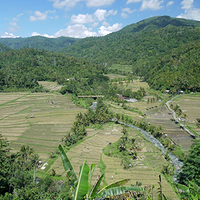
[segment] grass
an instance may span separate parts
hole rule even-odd
[[[108,76],[110,80],[118,78],[125,78],[127,76],[115,74],[106,74],[106,76]]]
[[[158,127],[159,126],[161,126],[163,128],[163,132],[169,136],[175,143],[176,144],[181,147],[182,151],[188,151],[193,142],[192,141],[192,137],[191,139],[190,135],[185,132],[176,124],[171,120],[172,118],[172,116],[165,106],[162,106],[158,109],[153,109],[146,111],[146,120],[147,120],[152,124]]]
[[[129,170],[124,170],[122,165],[121,167],[121,160],[115,157],[109,157],[104,154],[102,155],[102,159],[106,166],[105,174],[106,176],[106,180],[105,180],[108,184],[119,179],[130,178],[130,182],[127,184],[135,184],[137,181],[140,182],[147,187],[150,187],[150,185],[155,185],[157,189],[158,185],[157,183],[158,181],[158,177],[160,173],[160,171],[163,165],[167,163],[167,161],[165,161],[164,157],[159,150],[150,143],[148,141],[144,140],[142,135],[136,131],[131,129],[129,129],[129,134],[135,138],[136,139],[136,143],[140,145],[140,150],[138,153],[138,158],[132,162],[134,162],[134,167],[127,169]],[[178,199],[176,195],[171,187],[166,181],[163,177],[163,191],[169,200],[170,199]]]
[[[62,85],[57,84],[56,82],[44,81],[38,81],[38,83],[44,87],[46,89],[52,91],[56,91],[61,89]]]

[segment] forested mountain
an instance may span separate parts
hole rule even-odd
[[[108,63],[109,68],[114,64],[126,64],[134,66],[132,72],[143,77],[153,88],[166,90],[173,88],[173,92],[180,90],[200,91],[200,84],[197,77],[200,75],[199,68],[199,60],[200,40],[200,21],[196,21],[176,18],[172,18],[168,16],[161,16],[159,17],[153,17],[128,26],[117,32],[101,37],[90,37],[82,39],[67,38],[63,37],[53,39],[41,37],[40,36],[28,38],[4,39],[0,39],[0,42],[3,42],[12,48],[30,47],[44,50],[53,51],[77,58],[82,60],[80,65],[84,65],[85,60],[90,61],[96,64]],[[13,60],[20,57],[19,61],[25,59],[27,67],[33,67],[36,74],[35,80],[58,80],[58,82],[62,82],[66,79],[64,70],[69,71],[68,67],[64,68],[64,63],[61,64],[62,68],[59,72],[55,70],[54,66],[56,61],[58,66],[62,56],[57,53],[56,57],[51,51],[48,55],[47,51],[42,57],[36,53],[25,56],[23,49],[18,52],[16,51],[10,55],[19,55],[12,58]],[[1,67],[14,69],[17,61],[13,61],[12,65],[10,60],[12,56],[7,56],[5,62],[1,61]],[[66,61],[66,66],[70,65],[73,70],[79,78],[78,79],[85,77],[84,70],[78,71],[71,62]],[[43,61],[47,59],[52,62],[44,65]],[[103,65],[99,65],[100,71],[105,71],[108,69],[103,69]],[[26,52],[34,52],[33,51],[27,48]],[[17,64],[22,69],[24,64]],[[53,73],[45,73],[51,69]],[[53,60],[59,55],[61,58]],[[2,54],[3,58],[7,55]],[[169,75],[172,79],[168,79]],[[91,90],[90,88],[85,90]],[[41,71],[39,76],[39,71]]]
[[[5,45],[0,43],[0,52],[2,52],[10,50],[10,48],[9,47]]]
[[[51,51],[57,51],[64,47],[66,47],[72,44],[79,39],[74,38],[64,37],[54,38],[50,38],[39,36],[33,36],[35,37],[21,38],[0,38],[0,43],[4,44],[13,49],[19,49],[27,47],[29,47],[42,50]]]
[[[106,71],[103,66],[97,66],[86,61],[82,59],[76,59],[72,57],[68,57],[64,55],[52,52],[48,52],[43,50],[38,50],[30,48],[25,48],[20,50],[12,50],[0,53],[0,90],[9,90],[9,88],[15,89],[30,88],[38,88],[38,84],[37,81],[42,80],[56,81],[61,84],[62,84],[71,79],[77,80],[77,81],[81,78],[87,78],[93,75],[98,74],[102,74]]]
[[[72,45],[62,49],[60,52],[65,53],[72,56],[79,57],[83,57],[91,60],[97,63],[110,63],[126,64],[139,65],[144,63],[148,60],[162,55],[168,53],[169,50],[176,48],[190,42],[200,39],[200,29],[195,27],[200,27],[200,22],[196,21],[173,18],[166,16],[160,17],[155,17],[144,20],[135,24],[130,25],[119,31],[108,35],[103,37],[95,37],[78,40],[77,42]]]
[[[170,90],[172,93],[176,93],[179,90],[191,91],[195,92],[196,91],[200,92],[200,78],[199,80],[200,72],[200,39],[194,43],[190,43],[182,46],[176,49],[171,49],[171,53],[167,54],[160,59],[156,59],[148,62],[148,67],[149,69],[147,73],[144,69],[141,73],[149,84],[149,85],[155,89],[165,90],[166,89]]]
[[[170,89],[173,93],[179,90],[200,91],[200,82],[198,78],[200,74],[199,56],[200,48],[199,44],[200,40],[200,22],[196,21],[173,18],[166,16],[161,17],[155,17],[144,20],[136,24],[129,25],[120,31],[100,38],[88,38],[78,41],[73,45],[62,50],[61,52],[78,57],[83,57],[97,63],[107,63],[112,64],[112,63],[133,65],[133,72],[138,75],[143,76],[148,83],[155,89],[164,89],[162,90]]]

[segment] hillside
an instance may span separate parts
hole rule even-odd
[[[35,37],[21,38],[0,38],[0,43],[4,44],[9,47],[13,49],[19,49],[27,47],[49,51],[57,51],[64,47],[66,47],[72,44],[78,40],[79,39],[74,38],[64,37],[54,38],[50,38],[39,36],[33,36]]]
[[[13,90],[18,89],[26,88],[31,89],[39,87],[37,81],[56,81],[61,84],[64,84],[67,80],[71,79],[78,80],[82,78],[86,78],[92,75],[97,74],[102,74],[105,72],[103,66],[97,66],[93,64],[82,59],[78,59],[64,55],[59,54],[54,52],[49,52],[42,50],[38,50],[30,48],[23,48],[25,49],[5,51],[0,54],[0,90],[8,90],[9,88]]]
[[[155,17],[143,20],[135,24],[130,25],[117,32],[108,35],[103,37],[93,38],[87,38],[79,40],[72,45],[62,49],[60,52],[65,53],[72,56],[79,57],[83,57],[93,61],[97,63],[110,63],[127,64],[138,65],[145,60],[160,56],[167,53],[171,49],[176,48],[186,43],[194,41],[200,39],[200,29],[195,27],[200,27],[200,22],[196,21],[173,18],[166,16],[161,17]]]
[[[150,69],[147,74],[144,70],[142,74],[151,87],[158,90],[165,90],[167,89],[174,93],[178,92],[178,90],[190,91],[195,92],[200,92],[200,83],[199,79],[200,73],[200,39],[194,43],[190,43],[177,49],[173,49],[170,53],[164,56],[159,60],[158,59],[153,62],[149,62],[148,65]]]
[[[161,89],[163,90],[170,89],[172,93],[176,93],[178,90],[199,91],[200,89],[200,83],[198,78],[200,74],[199,68],[200,68],[198,60],[199,58],[200,26],[200,22],[196,21],[173,18],[166,16],[161,17],[155,17],[147,19],[135,24],[130,25],[119,31],[100,38],[89,38],[77,41],[75,44],[62,50],[61,52],[78,57],[83,57],[97,63],[107,63],[110,65],[115,63],[125,65],[133,65],[133,72],[138,75],[143,76],[145,80],[149,83],[149,85],[155,89]]]
[[[10,50],[10,48],[4,44],[1,44],[0,42],[0,52],[2,52]]]
[[[117,32],[101,37],[90,37],[82,39],[67,38],[63,37],[53,39],[49,38],[39,37],[8,39],[0,39],[0,42],[4,42],[12,48],[21,48],[25,46],[30,46],[33,48],[42,49],[50,51],[56,51],[60,53],[80,59],[84,62],[83,59],[91,62],[97,64],[107,63],[109,68],[111,68],[113,64],[132,65],[132,71],[133,73],[143,77],[149,83],[152,88],[165,90],[168,89],[173,89],[172,93],[180,90],[199,91],[200,85],[199,81],[197,81],[200,74],[199,69],[199,62],[194,60],[198,58],[200,35],[200,22],[196,21],[176,18],[172,18],[168,16],[162,16],[158,17],[154,17],[143,20],[135,24],[130,25]],[[58,73],[56,73],[56,79],[52,74],[50,78],[41,74],[42,80],[60,80],[57,82],[63,82],[66,78],[62,70]],[[34,60],[35,64],[27,63],[41,68],[42,63],[41,58],[31,57],[30,60]],[[52,60],[55,55],[46,53],[46,57],[52,57],[50,66],[54,65]],[[82,73],[77,73],[79,77],[83,78],[85,76],[82,69]],[[86,89],[82,88],[85,83],[81,87],[81,91],[84,90],[90,92],[91,88]],[[101,64],[101,71],[108,71]],[[192,58],[196,64],[184,64],[187,63],[191,63]],[[74,76],[76,68],[73,68]],[[44,66],[42,66],[44,71],[46,70]],[[186,53],[191,50],[192,53]],[[169,75],[172,79],[168,79]]]

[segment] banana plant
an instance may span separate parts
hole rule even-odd
[[[101,182],[104,178],[104,174],[101,175],[93,186],[92,186],[91,182],[93,173],[96,165],[94,164],[91,165],[90,169],[85,160],[81,166],[80,167],[79,175],[78,179],[71,164],[61,145],[59,145],[58,149],[59,149],[63,164],[64,168],[67,172],[68,177],[72,182],[75,189],[74,196],[74,200],[92,200],[98,198],[104,198],[118,195],[123,194],[128,191],[141,191],[145,190],[141,187],[137,187],[131,186],[129,187],[125,186],[121,186],[123,185],[129,181],[129,179],[125,179],[118,181],[112,183],[100,189]]]
[[[183,192],[181,192],[182,194],[180,195],[184,196],[184,199],[186,199],[199,200],[200,198],[200,185],[199,187],[196,183],[189,181],[188,180],[188,185],[177,184],[177,189],[180,189],[178,190]]]

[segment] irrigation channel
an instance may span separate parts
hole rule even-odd
[[[148,132],[141,128],[139,128],[135,126],[130,124],[126,124],[123,122],[118,121],[114,119],[112,120],[115,121],[119,123],[132,128],[136,130],[139,130],[147,140],[148,140],[164,154],[166,154],[167,150],[166,149],[161,142],[152,135],[151,136]],[[169,154],[171,164],[173,164],[175,168],[175,173],[173,177],[174,182],[177,182],[177,180],[176,176],[179,171],[180,171],[182,166],[183,166],[183,162],[182,162],[177,158],[179,157],[177,157],[170,152],[168,152],[168,156]]]

